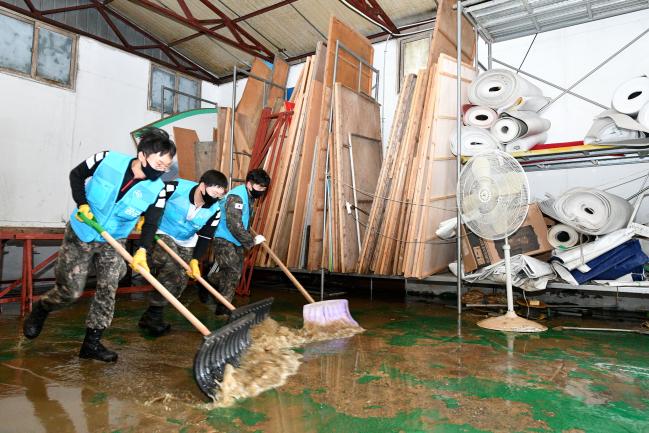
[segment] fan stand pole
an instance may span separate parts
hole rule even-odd
[[[508,332],[524,332],[528,333],[535,332],[539,332],[547,330],[545,326],[518,316],[514,311],[513,300],[510,248],[507,237],[505,237],[505,244],[503,247],[504,254],[506,275],[506,290],[508,310],[506,314],[501,316],[489,318],[476,323],[483,328]]]

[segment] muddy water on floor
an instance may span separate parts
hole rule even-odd
[[[106,333],[105,344],[120,354],[116,365],[78,359],[87,302],[50,315],[43,334],[33,342],[20,338],[20,319],[7,313],[0,314],[0,411],[4,416],[0,432],[156,432],[399,432],[649,432],[646,414],[649,403],[649,347],[643,335],[577,334],[552,330],[538,335],[508,335],[476,328],[477,317],[466,315],[459,328],[454,311],[425,304],[406,304],[351,299],[350,310],[367,332],[340,339],[307,343],[291,350],[301,363],[283,385],[220,409],[206,402],[193,382],[192,361],[202,337],[178,314],[167,314],[173,325],[173,333],[153,340],[140,333],[135,324],[146,305],[143,301],[120,298],[113,326]],[[279,324],[296,330],[301,327],[300,295],[276,292],[272,316]],[[212,330],[224,325],[190,294],[184,302]],[[619,326],[602,322],[554,321],[548,325],[569,324],[580,326]],[[258,365],[259,375],[267,374],[268,365]],[[270,293],[259,290],[253,301]]]

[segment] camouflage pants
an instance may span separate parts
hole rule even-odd
[[[235,291],[241,277],[245,251],[243,247],[237,246],[230,242],[220,238],[215,238],[213,242],[213,246],[215,250],[215,261],[207,277],[210,283],[229,301],[233,299]]]
[[[188,281],[188,276],[184,268],[173,259],[163,248],[156,244],[153,248],[150,263],[153,273],[163,286],[177,298],[183,293]],[[173,239],[169,236],[160,234],[160,239],[175,252],[187,263],[191,260],[193,252],[193,247],[184,247],[177,245]],[[159,292],[154,290],[149,297],[150,305],[155,306],[165,306],[169,303]]]
[[[86,327],[96,329],[104,329],[110,326],[113,316],[115,304],[115,296],[119,281],[126,273],[126,263],[110,244],[102,242],[84,242],[79,239],[68,222],[65,232],[63,242],[60,249],[55,272],[56,282],[54,287],[39,299],[47,310],[56,310],[71,304],[82,295],[86,282],[89,268],[91,263],[95,265],[97,282],[95,295],[92,300],[86,320]],[[126,240],[118,240],[123,246]]]

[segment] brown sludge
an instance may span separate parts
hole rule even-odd
[[[302,329],[296,330],[280,325],[272,319],[267,319],[251,330],[251,345],[241,359],[240,367],[235,369],[230,365],[226,365],[224,378],[219,387],[219,399],[209,407],[230,407],[236,400],[256,396],[267,390],[281,386],[285,383],[287,378],[296,373],[301,363],[302,356],[291,349],[311,342],[350,337],[365,330],[360,327],[351,327],[345,321],[337,321],[323,327],[310,325]]]

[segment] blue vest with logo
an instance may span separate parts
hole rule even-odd
[[[220,209],[218,202],[214,203],[210,208],[200,208],[191,221],[187,219],[188,212],[191,204],[189,195],[191,191],[198,183],[182,179],[177,179],[178,185],[175,191],[167,202],[159,228],[165,233],[178,240],[184,241],[189,239],[204,226],[207,221]]]
[[[243,226],[246,230],[249,228],[250,212],[249,198],[247,189],[245,184],[236,187],[229,191],[224,200],[227,204],[227,198],[231,195],[235,195],[241,198],[243,203],[242,214],[242,222]],[[242,245],[232,234],[227,227],[227,211],[221,217],[219,224],[215,233],[215,237],[224,239],[238,246]]]
[[[133,157],[112,151],[106,155],[85,187],[87,199],[95,218],[110,235],[117,239],[127,238],[140,217],[157,198],[164,185],[163,181],[159,179],[154,181],[146,180],[141,180],[131,187],[120,200],[115,202],[125,174],[128,169]],[[106,242],[94,229],[74,217],[79,209],[75,209],[70,218],[71,227],[80,239],[85,242]]]

